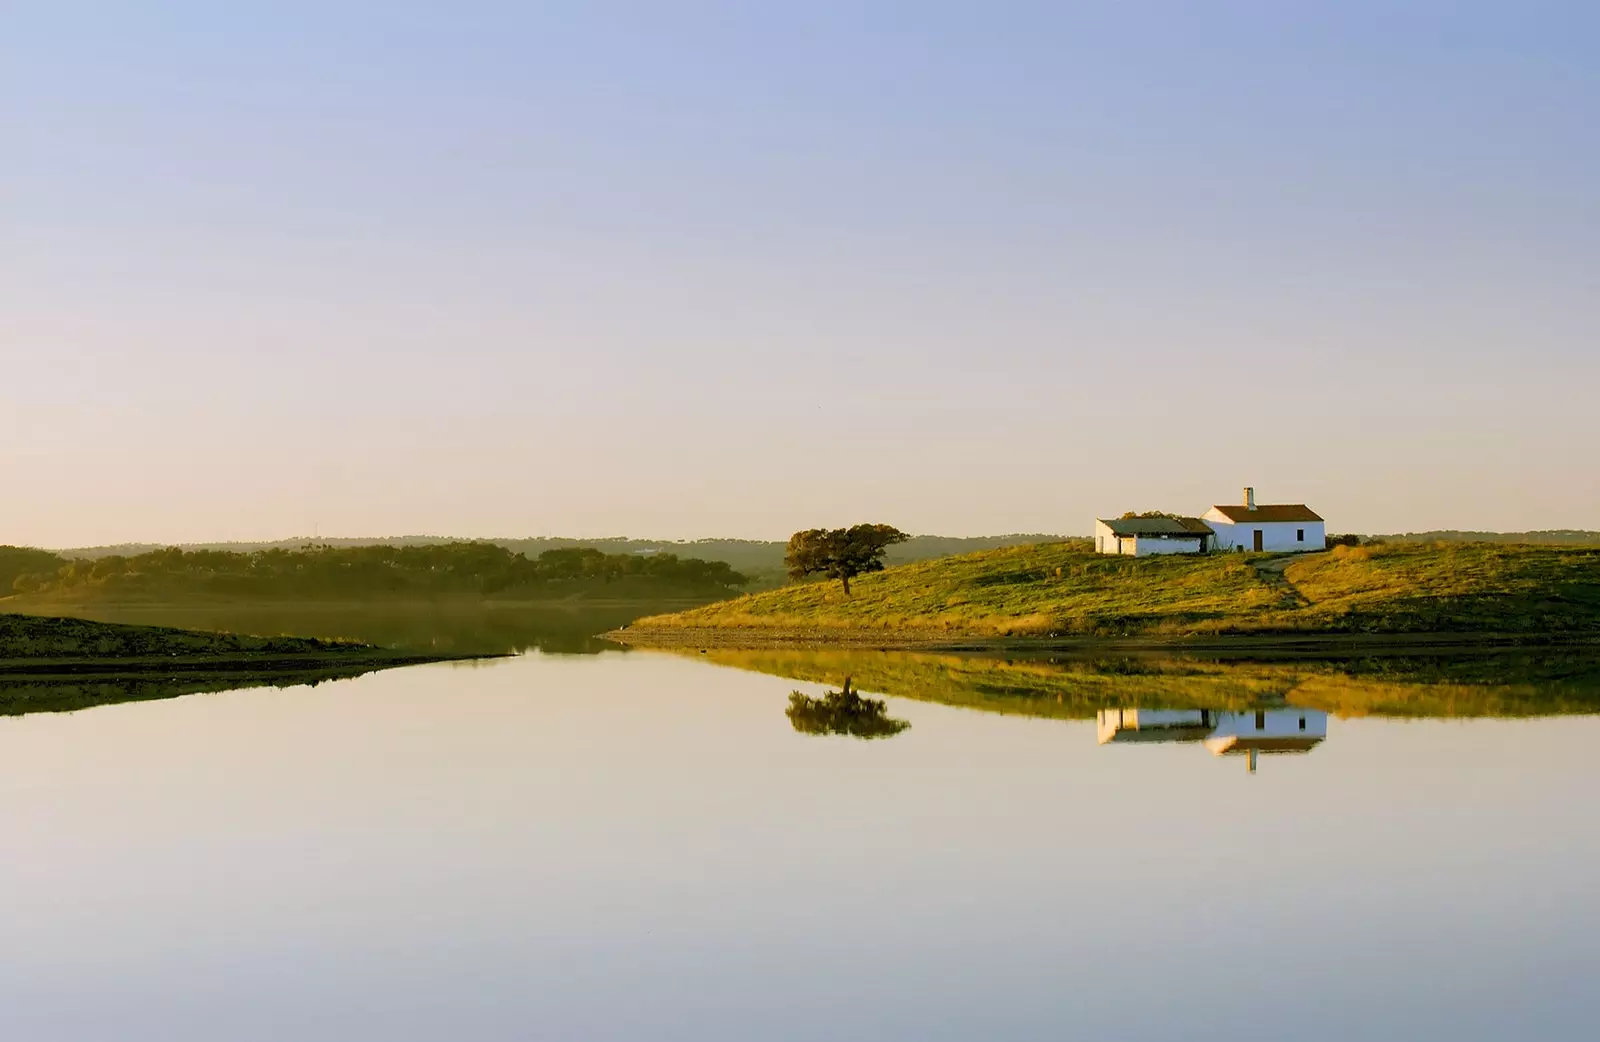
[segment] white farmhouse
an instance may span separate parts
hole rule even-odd
[[[1101,553],[1134,556],[1185,553],[1202,553],[1214,548],[1212,528],[1200,518],[1169,516],[1148,516],[1096,521],[1095,532],[1096,551]]]
[[[1242,505],[1215,505],[1202,517],[1215,534],[1214,548],[1220,550],[1246,550],[1276,552],[1323,550],[1325,543],[1325,524],[1323,519],[1304,504],[1256,504],[1253,488],[1246,487]]]

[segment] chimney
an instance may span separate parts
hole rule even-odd
[[[1256,510],[1255,496],[1253,487],[1245,487],[1243,491],[1244,493],[1244,504],[1248,510]]]

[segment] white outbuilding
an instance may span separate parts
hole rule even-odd
[[[1236,505],[1215,505],[1202,517],[1215,534],[1214,549],[1278,552],[1322,550],[1325,544],[1325,520],[1304,504],[1257,504],[1254,489],[1247,486],[1244,490],[1243,503]]]
[[[1096,551],[1101,553],[1132,556],[1148,556],[1162,554],[1202,553],[1214,549],[1212,528],[1204,521],[1198,518],[1163,515],[1097,520],[1095,528]]]

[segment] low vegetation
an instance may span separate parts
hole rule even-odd
[[[642,610],[669,611],[684,607],[682,598],[652,602],[513,602],[454,599],[434,601],[394,600],[201,600],[159,603],[96,600],[70,606],[71,615],[96,621],[269,636],[285,634],[457,655],[509,655],[533,649],[563,653],[598,653],[616,646],[598,636],[639,616]]]
[[[850,597],[832,583],[805,583],[638,621],[628,631],[630,638],[648,642],[653,634],[723,631],[821,638],[994,638],[1182,636],[1242,634],[1420,634],[1450,632],[1521,634],[1600,634],[1600,549],[1442,543],[1346,547],[1298,558],[1261,554],[1176,555],[1141,559],[1095,554],[1068,543],[1013,547],[904,566],[859,578]]]
[[[125,672],[134,673],[153,669],[163,672],[225,672],[270,669],[313,669],[325,666],[401,664],[457,657],[443,654],[389,650],[358,643],[299,637],[262,637],[148,626],[108,624],[79,619],[0,614],[0,676]]]

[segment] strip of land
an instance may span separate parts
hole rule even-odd
[[[82,619],[0,614],[0,677],[9,682],[29,678],[91,676],[101,679],[180,674],[188,678],[269,676],[277,674],[367,670],[474,656],[386,648],[353,642],[296,637],[264,637],[147,626],[100,623]]]
[[[1539,642],[1590,642],[1600,639],[1600,549],[1442,543],[1349,547],[1301,556],[1226,554],[1131,558],[1087,553],[1077,544],[1044,544],[1007,548],[893,568],[856,579],[848,596],[836,582],[812,582],[726,600],[691,610],[642,619],[608,636],[633,645],[729,647],[826,646],[962,649],[1089,646],[1212,649],[1252,645],[1277,649],[1400,646],[1415,648]]]

